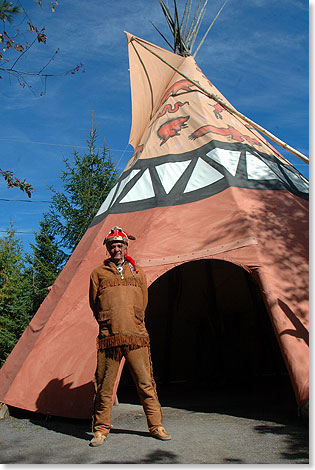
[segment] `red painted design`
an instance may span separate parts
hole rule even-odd
[[[194,86],[191,82],[185,79],[179,81],[174,83],[171,87],[169,87],[162,98],[161,103],[162,104],[171,96],[176,96],[181,91],[185,92],[189,92],[194,91],[190,88]]]
[[[177,112],[179,108],[186,104],[190,105],[189,104],[188,100],[183,103],[179,101],[174,104],[174,106],[173,108],[171,104],[166,104],[163,109],[158,115],[157,118],[159,118],[166,114],[167,113],[173,113]]]
[[[231,139],[235,140],[239,142],[244,142],[245,140],[251,144],[261,146],[262,144],[258,140],[254,139],[249,136],[241,134],[238,130],[231,126],[229,126],[226,128],[221,128],[211,125],[206,125],[199,128],[190,135],[188,139],[194,140],[203,136],[210,132],[216,134],[224,136],[231,137]]]
[[[163,145],[169,138],[179,135],[180,131],[184,128],[189,127],[185,124],[190,117],[191,116],[183,116],[168,121],[161,125],[157,132],[158,137],[162,140],[161,144],[159,145]]]
[[[221,114],[224,110],[224,108],[218,103],[214,104],[216,105],[209,105],[213,107],[213,111],[215,115],[216,118],[219,119],[223,119],[222,114]]]

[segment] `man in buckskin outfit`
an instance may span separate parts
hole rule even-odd
[[[105,238],[104,243],[110,256],[102,265],[93,270],[90,280],[90,306],[99,325],[99,334],[97,340],[97,367],[95,377],[95,390],[93,424],[94,437],[90,443],[91,447],[102,445],[110,431],[111,419],[113,390],[121,359],[124,356],[136,386],[147,420],[149,431],[152,437],[162,440],[168,440],[172,437],[167,433],[161,423],[162,419],[161,407],[157,395],[156,388],[153,376],[148,333],[145,326],[144,318],[148,300],[148,290],[144,272],[127,253],[128,239],[135,240],[133,236],[129,235],[119,227],[113,227]]]

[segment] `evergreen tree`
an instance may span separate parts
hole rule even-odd
[[[56,245],[54,240],[54,236],[51,232],[45,217],[44,220],[40,222],[40,229],[39,233],[35,234],[35,244],[31,244],[32,252],[32,257],[28,256],[28,260],[32,274],[33,289],[31,297],[32,305],[32,312],[34,315],[49,292],[49,287],[53,284],[61,270],[64,261],[65,255]]]
[[[94,130],[87,141],[88,151],[81,155],[76,151],[73,152],[73,163],[66,158],[63,159],[66,169],[61,172],[61,179],[63,183],[63,190],[61,193],[52,187],[49,188],[53,192],[52,201],[46,219],[53,234],[59,239],[61,248],[73,251],[92,221],[100,206],[115,183],[118,176],[118,172],[113,162],[110,150],[104,145],[101,151],[96,150],[96,146],[97,132]]]
[[[6,236],[0,239],[0,365],[2,365],[20,337],[31,319],[31,293],[32,289],[30,271],[25,266],[21,241],[15,236],[15,232],[12,225],[7,231]]]
[[[2,365],[29,323],[48,293],[50,287],[54,282],[61,270],[68,256],[61,249],[66,249],[72,252],[89,226],[100,206],[117,180],[118,173],[112,160],[110,150],[104,145],[101,151],[96,150],[97,132],[93,130],[87,142],[89,150],[82,155],[75,151],[71,162],[64,157],[66,169],[60,173],[64,191],[60,192],[51,187],[53,193],[52,202],[49,209],[40,225],[40,230],[35,236],[35,244],[31,244],[32,255],[24,255],[21,240],[15,236],[15,231],[12,225],[7,231],[7,235],[0,240],[0,366]]]

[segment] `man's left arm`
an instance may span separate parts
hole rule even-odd
[[[147,306],[148,302],[148,292],[147,281],[146,276],[142,268],[138,268],[141,279],[141,287],[143,295],[143,309],[145,310]]]

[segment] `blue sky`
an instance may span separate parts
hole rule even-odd
[[[99,131],[98,145],[102,146],[105,139],[120,170],[123,170],[132,154],[132,148],[128,143],[131,124],[131,110],[127,42],[124,30],[163,47],[169,48],[151,25],[150,20],[167,35],[168,29],[157,0],[117,0],[113,1],[95,0],[59,0],[55,13],[50,12],[49,1],[44,0],[41,8],[32,0],[23,0],[23,4],[33,24],[38,27],[45,26],[48,44],[36,46],[18,66],[25,70],[38,70],[45,64],[56,49],[61,49],[47,69],[47,73],[60,73],[82,62],[84,71],[64,77],[51,78],[47,81],[45,95],[39,96],[45,85],[38,80],[31,81],[34,93],[20,86],[14,78],[9,79],[4,74],[0,84],[1,109],[0,118],[0,167],[14,172],[17,177],[27,180],[35,189],[30,202],[27,196],[17,189],[8,189],[0,179],[0,237],[12,221],[26,249],[34,239],[33,232],[38,230],[40,221],[49,204],[41,201],[50,201],[51,193],[46,186],[51,185],[60,190],[59,172],[63,169],[62,156],[71,158],[73,148],[83,153],[91,124],[91,111],[94,115],[94,125]],[[305,155],[309,156],[308,125],[308,75],[309,39],[308,22],[309,6],[306,0],[229,0],[196,57],[196,61],[205,74],[238,110]],[[209,26],[224,0],[210,0],[203,23],[204,30]],[[308,179],[308,164],[277,147],[280,151]],[[179,7],[185,4],[184,0],[178,0]]]

